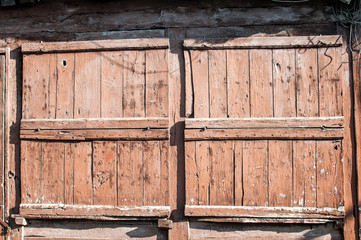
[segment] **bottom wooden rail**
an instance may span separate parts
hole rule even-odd
[[[152,218],[161,218],[168,217],[170,213],[170,206],[148,206],[132,207],[128,207],[93,205],[73,205],[51,204],[20,204],[20,215],[29,218],[73,218],[75,219],[79,218],[83,218],[101,220],[109,220],[114,217],[139,218],[151,217]]]
[[[246,218],[255,218],[294,219],[341,219],[345,217],[345,212],[343,207],[337,208],[315,208],[293,207],[262,207],[240,206],[194,206],[186,205],[185,208],[185,215],[189,217],[225,217],[229,218],[233,217]]]

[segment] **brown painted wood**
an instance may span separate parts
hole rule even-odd
[[[65,147],[64,171],[64,204],[73,204],[74,198],[74,155],[74,143],[64,143]]]
[[[41,187],[40,189],[41,181],[41,142],[23,141],[21,143],[22,154],[21,155],[21,171],[22,175],[21,188],[22,193],[21,198],[22,203],[40,203],[41,199]]]
[[[118,139],[128,140],[145,139],[143,140],[162,139],[169,139],[169,133],[168,129],[153,129],[149,130],[137,129],[109,129],[105,130],[99,129],[95,129],[83,130],[73,129],[71,130],[21,130],[20,137],[21,139],[48,140],[88,140],[107,139],[111,139],[120,140]]]
[[[194,89],[192,77],[192,70],[193,64],[190,51],[184,51],[185,71],[185,102],[186,100],[185,107],[185,116],[188,117],[192,115],[193,113],[194,107],[193,102],[194,104],[194,96],[193,98],[194,93]]]
[[[341,219],[345,216],[345,212],[343,209],[333,208],[310,208],[288,207],[268,207],[254,206],[250,207],[248,206],[244,207],[228,206],[189,206],[187,205],[185,209],[185,216],[204,217],[208,216],[219,217],[243,217],[274,218],[313,218],[320,219],[324,218],[329,219]]]
[[[234,192],[234,205],[237,206],[241,206],[243,205],[244,191],[243,187],[244,182],[243,177],[244,177],[243,168],[243,154],[244,142],[242,141],[234,141]]]
[[[300,117],[315,117],[319,116],[318,103],[319,102],[318,97],[318,70],[317,49],[296,49],[296,82],[297,116]]]
[[[342,70],[342,59],[341,54],[342,48],[323,48],[318,50],[319,72],[319,92],[320,116],[339,116],[343,114],[342,107],[343,103],[342,98],[342,85],[341,78]]]
[[[196,146],[197,142],[191,141],[189,142],[185,142],[185,147],[186,151],[185,156],[185,190],[186,192],[185,201],[187,205],[198,205],[199,201],[199,185],[198,181],[199,181],[197,176],[198,172],[196,154]],[[208,198],[208,194],[206,195],[207,201],[206,203],[208,203],[209,199]],[[209,191],[209,189],[207,185],[207,194]],[[205,198],[203,194],[202,198]],[[208,205],[208,204],[204,204],[204,205]]]
[[[92,155],[92,142],[80,142],[74,144],[73,155],[74,153],[74,189],[73,204],[93,204],[92,179],[92,174],[91,170],[92,166],[91,163],[92,163],[91,159]]]
[[[144,185],[143,180],[144,173],[143,164],[143,142],[128,142],[118,142],[118,206],[142,206],[143,204]]]
[[[100,50],[102,51],[107,50],[128,50],[147,49],[168,48],[168,39],[148,39],[114,40],[92,41],[66,42],[58,42],[36,43],[27,43],[22,45],[22,53],[36,53],[59,52],[75,52],[79,51]]]
[[[269,167],[268,172],[269,178],[268,182],[269,188],[269,207],[277,207],[281,206],[290,207],[292,206],[292,180],[293,176],[292,161],[292,141],[269,141],[269,161],[268,163]]]
[[[87,52],[83,53],[75,53],[75,79],[74,102],[74,118],[95,118],[100,117],[100,85],[101,71],[100,67],[101,53]]]
[[[145,51],[127,51],[123,53],[123,59],[124,83],[123,111],[124,117],[145,117],[145,85],[146,77],[145,73],[146,69],[145,58]]]
[[[249,101],[250,97],[249,86],[249,77],[250,79],[249,70],[249,50],[226,50],[227,60],[227,99],[228,113],[228,117],[235,118],[246,117],[250,117],[250,106]]]
[[[57,95],[56,100],[57,98],[56,105],[56,119],[72,119],[74,116],[74,93],[75,61],[75,57],[74,53],[65,53],[63,54],[56,54],[57,80],[57,92],[56,90]]]
[[[161,163],[160,172],[161,177],[160,194],[160,204],[158,205],[165,206],[169,206],[169,196],[170,198],[169,191],[169,176],[170,172],[169,163],[169,141],[160,141],[160,165]]]
[[[198,204],[201,205],[206,205],[210,204],[210,173],[211,169],[210,160],[211,160],[210,155],[210,143],[206,141],[198,141],[200,142],[196,142],[196,147],[195,151],[196,155],[196,168],[195,168],[197,171],[196,175],[198,176],[197,181],[198,179]],[[188,147],[187,150],[188,152]]]
[[[191,69],[192,71],[192,80],[194,95],[194,111],[193,113],[195,118],[208,118],[210,109],[209,108],[209,101],[210,103],[209,94],[209,75],[208,71],[209,67],[208,52],[206,51],[190,51],[192,67]]]
[[[300,128],[288,129],[279,128],[277,129],[205,129],[207,130],[199,129],[185,129],[185,141],[198,140],[221,140],[244,139],[254,140],[261,139],[292,139],[296,140],[325,139],[342,139],[344,135],[343,129],[324,129],[324,130],[315,128],[301,129]]]
[[[273,117],[273,91],[272,87],[273,82],[272,75],[272,50],[264,50],[257,49],[253,50],[250,50],[250,96],[251,94],[250,103],[250,107],[251,117]]]
[[[168,128],[169,122],[168,118],[148,118],[114,119],[109,119],[100,118],[96,119],[74,119],[70,120],[66,119],[57,120],[47,119],[35,119],[29,120],[23,119],[21,122],[21,129],[26,130],[33,130],[37,129],[48,130],[62,129],[66,130],[75,129],[98,129],[96,128],[105,129],[141,129]]]
[[[226,49],[249,48],[282,48],[280,49],[289,48],[299,48],[322,47],[326,46],[333,47],[338,47],[342,45],[342,38],[338,35],[333,36],[310,36],[288,37],[277,37],[271,38],[265,37],[243,38],[238,38],[230,39],[226,41],[223,39],[188,39],[184,41],[184,49]]]
[[[245,141],[243,151],[243,206],[268,206],[268,178],[267,174],[268,170],[267,166],[268,164],[268,141]]]
[[[93,205],[108,205],[117,206],[117,175],[116,177],[117,169],[117,146],[116,142],[110,141],[93,141],[93,164],[92,169]]]
[[[58,82],[57,75],[58,74],[57,67],[57,56],[55,55],[50,55],[49,58],[49,75],[48,94],[48,118],[51,119],[55,119],[56,117],[57,93],[57,80]]]
[[[123,116],[122,110],[123,100],[123,57],[121,52],[102,52],[100,62],[101,66],[100,99],[100,116],[103,118],[119,118]]]
[[[273,71],[274,105],[274,117],[296,117],[296,104],[295,81],[295,51],[298,50],[290,49],[280,49],[278,50],[273,50],[272,56],[273,58]]]
[[[185,119],[186,128],[191,129],[195,128],[218,129],[230,129],[253,128],[340,128],[344,126],[344,121],[343,117],[325,117],[321,118],[317,117],[313,118],[306,118],[300,117],[298,118],[240,118],[218,119]]]
[[[81,215],[104,216],[112,216],[135,217],[167,217],[169,213],[169,207],[165,206],[151,206],[129,207],[122,207],[103,205],[65,205],[49,204],[51,205],[43,204],[21,204],[20,209],[20,214],[25,215],[57,215],[76,216]]]
[[[168,92],[168,50],[147,50],[145,58],[146,58],[146,91],[145,95],[146,99],[146,117],[167,117],[169,111]]]
[[[227,108],[228,110],[227,101],[227,70],[226,66],[227,62],[227,58],[226,51],[214,50],[216,51],[208,51],[209,71],[209,82],[210,112],[209,116],[212,118],[227,118]]]
[[[298,207],[316,207],[317,189],[316,183],[317,179],[316,170],[316,141],[294,141],[293,144],[293,202],[293,206]]]

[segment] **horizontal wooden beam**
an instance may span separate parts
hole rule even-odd
[[[194,217],[240,217],[263,218],[286,218],[290,219],[299,218],[324,219],[340,219],[344,218],[345,214],[344,208],[314,208],[292,207],[262,207],[240,206],[194,206],[187,205],[185,208],[185,216]]]
[[[258,37],[244,38],[222,39],[188,39],[184,40],[184,48],[187,49],[201,50],[204,49],[238,49],[261,48],[304,48],[327,47],[337,47],[342,45],[342,37],[338,35],[332,35],[328,36],[309,36],[287,37]]]
[[[251,140],[271,139],[284,140],[290,139],[295,140],[334,140],[343,138],[343,129],[335,128],[337,129],[323,129],[311,128],[303,129],[299,128],[291,129],[274,129],[268,128],[270,129],[204,129],[185,129],[185,140],[191,141],[194,140],[234,140],[238,139]]]
[[[315,218],[317,219],[301,218],[270,218],[248,217],[242,217],[244,218],[236,217],[203,217],[201,218],[192,218],[192,222],[204,222],[225,223],[269,223],[278,224],[282,223],[289,224],[322,224],[330,222],[334,222],[338,220],[336,219],[321,219]]]
[[[169,139],[169,129],[151,129],[147,130],[137,129],[99,129],[79,130],[75,129],[65,130],[38,130],[20,130],[20,139],[45,140],[162,140]]]
[[[185,119],[185,127],[189,129],[198,129],[196,128],[205,129],[203,128],[212,129],[231,129],[254,128],[323,128],[342,128],[344,125],[344,117],[330,117],[326,118],[320,117],[300,118],[302,117],[296,118],[291,117],[289,118],[224,118],[212,119],[208,118],[206,119]]]
[[[168,128],[169,124],[169,118],[125,118],[123,119],[25,119],[21,120],[21,130],[58,130],[81,129],[147,129],[151,129]]]
[[[87,216],[94,216],[113,217],[117,216],[122,217],[168,217],[170,212],[170,206],[152,206],[130,207],[107,206],[93,205],[69,205],[47,204],[20,204],[20,215],[24,216],[29,215],[29,216],[33,215],[62,216],[76,217],[80,215]]]
[[[93,51],[118,50],[132,50],[155,49],[164,49],[168,48],[169,44],[169,40],[165,38],[153,38],[151,39],[134,39],[112,40],[86,41],[70,42],[55,42],[33,43],[24,43],[21,48],[22,52],[26,54],[35,53],[42,53],[65,52]]]

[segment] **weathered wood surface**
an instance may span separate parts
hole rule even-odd
[[[27,43],[23,44],[21,48],[22,52],[27,54],[32,53],[42,53],[65,52],[93,51],[99,50],[97,51],[131,50],[158,49],[168,48],[169,44],[168,39],[162,38],[156,39],[142,39],[120,40],[113,40],[109,41],[105,40],[101,41],[90,41],[66,42],[60,42],[38,43]]]
[[[345,214],[344,208],[312,208],[290,207],[242,207],[230,206],[232,207],[224,206],[189,206],[187,205],[185,209],[185,215],[188,216],[204,217],[208,216],[219,217],[243,217],[276,218],[311,218],[320,219],[324,218],[329,219],[335,218],[336,219],[340,219],[344,218]]]
[[[253,129],[260,128],[342,128],[344,125],[344,117],[322,117],[324,118],[315,117],[305,118],[301,117],[295,118],[290,118],[286,117],[284,118],[227,118],[221,119],[215,118],[211,119],[207,118],[204,119],[194,118],[185,119],[185,127],[188,129],[198,128],[205,129],[230,129],[253,128]]]
[[[88,119],[34,119],[23,119],[21,122],[21,130],[57,130],[62,129],[66,130],[73,129],[149,129],[168,128],[169,122],[169,118],[131,118],[113,119],[115,118],[107,119],[103,118],[99,119]]]
[[[124,207],[104,205],[69,205],[47,204],[21,204],[20,209],[20,214],[24,216],[29,215],[57,215],[76,216],[81,215],[104,216],[111,216],[134,217],[167,217],[169,214],[169,206],[152,206]]]
[[[314,225],[296,224],[292,225],[258,224],[235,224],[196,222],[190,222],[190,240],[212,239],[213,240],[228,239],[232,240],[237,239],[269,239],[273,240],[278,239],[290,239],[294,240],[299,239],[305,239],[328,240],[335,239],[339,240],[343,239],[342,232],[339,230],[335,229],[333,223],[318,225]],[[262,229],[262,231],[258,230]]]
[[[167,239],[167,232],[159,229],[156,221],[130,221],[126,222],[122,221],[113,221],[109,222],[103,221],[86,221],[79,222],[79,220],[58,220],[50,222],[51,221],[33,220],[29,220],[29,225],[24,230],[24,238],[28,240],[40,240],[55,239],[59,240],[82,239],[91,239],[95,240],[106,239],[137,239],[154,240],[156,239],[163,240]],[[54,229],[58,229],[55,232]]]
[[[281,48],[279,49],[294,48],[301,48],[324,47],[338,47],[342,45],[342,40],[341,36],[311,36],[289,37],[280,37],[266,38],[262,37],[250,38],[222,39],[209,39],[205,40],[201,39],[188,39],[184,41],[184,48],[187,49],[239,49],[243,48],[247,49],[254,48],[267,48],[274,49]]]
[[[185,129],[185,141],[200,140],[225,140],[246,139],[250,140],[265,139],[281,139],[285,140],[290,139],[296,140],[325,139],[342,139],[344,135],[343,129],[324,129],[310,128],[306,129],[294,128],[295,129],[289,128],[285,129],[281,128],[275,129],[270,129],[205,129],[207,130],[199,129]]]
[[[23,119],[64,119],[99,118],[163,117],[168,117],[168,49],[160,49],[131,51],[127,50],[113,52],[100,51],[101,45],[97,52],[78,52],[66,53],[49,53],[24,55],[23,72],[24,89],[23,94]],[[139,56],[144,55],[144,59],[136,58],[131,60],[126,56]],[[110,45],[114,41],[109,41]]]

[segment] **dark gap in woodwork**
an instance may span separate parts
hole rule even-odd
[[[62,60],[62,66],[65,67],[67,66],[67,61],[66,60]]]
[[[187,117],[193,118],[195,113],[194,114],[195,103],[195,99],[194,84],[193,71],[193,67],[191,55],[191,51],[189,49],[188,51],[189,63],[191,80],[192,94],[192,102],[191,107],[192,105],[191,114],[191,115]]]

